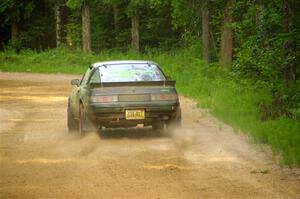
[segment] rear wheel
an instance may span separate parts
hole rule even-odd
[[[162,134],[163,136],[164,132],[165,122],[161,121],[162,120],[158,120],[156,121],[152,124],[152,128],[157,134],[161,136]]]
[[[68,100],[67,116],[67,122],[68,132],[71,133],[77,130],[78,128],[76,120],[74,119],[72,110],[70,102],[70,97]]]
[[[84,108],[82,104],[80,104],[79,109],[79,114],[78,129],[79,137],[82,138],[83,138],[87,131],[87,118]]]
[[[102,138],[106,138],[105,137],[104,127],[101,125],[99,125],[97,129],[97,131],[98,135]]]
[[[169,132],[171,132],[175,130],[176,129],[180,129],[182,125],[181,114],[181,109],[179,108],[175,117],[172,121],[168,122],[167,127]]]
[[[80,138],[84,137],[86,133],[93,131],[97,131],[95,123],[90,119],[88,114],[87,111],[82,103],[80,103],[79,109],[79,113],[78,130]]]

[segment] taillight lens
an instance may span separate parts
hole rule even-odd
[[[118,96],[91,96],[90,99],[91,102],[94,103],[102,103],[117,102],[118,100]]]
[[[158,101],[173,100],[177,100],[178,98],[177,94],[175,93],[171,94],[152,94],[151,96],[151,100],[154,101]]]

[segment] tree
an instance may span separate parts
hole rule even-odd
[[[118,4],[117,3],[113,3],[112,8],[113,8],[114,24],[114,29],[115,35],[118,33],[119,29],[119,24],[118,20],[119,12]]]
[[[210,46],[210,38],[209,33],[210,35],[209,22],[209,11],[208,6],[209,0],[202,0],[202,55],[203,59],[207,61],[208,63],[211,61]]]
[[[30,17],[30,15],[34,8],[34,4],[33,0],[29,1],[22,1],[20,2],[16,0],[2,0],[0,3],[0,12],[2,24],[1,25],[3,26],[7,24],[10,24],[11,30],[11,41],[13,45],[16,45],[18,36],[20,31],[19,26],[19,22],[22,20]],[[18,50],[19,46],[15,46]]]
[[[140,34],[139,29],[140,25],[139,10],[142,4],[146,3],[141,0],[131,0],[129,4],[127,9],[128,11],[128,16],[132,17],[131,18],[131,45],[132,47],[135,51],[139,52],[140,48]]]
[[[118,42],[117,36],[119,32],[119,14],[120,16],[119,11],[120,13],[119,8],[119,4],[120,4],[122,0],[102,0],[104,4],[111,6],[113,13],[113,18],[114,32],[115,42],[116,46]]]
[[[84,0],[83,3],[81,10],[82,8],[82,32],[83,50],[84,52],[89,53],[91,52],[91,46],[90,29],[90,21],[89,6],[87,2],[87,0]]]
[[[232,62],[233,41],[232,30],[230,26],[232,19],[230,11],[232,7],[234,0],[227,0],[226,4],[224,8],[223,24],[221,36],[221,43],[220,56],[219,65],[224,68],[224,67],[228,67]]]
[[[83,51],[87,53],[90,53],[91,51],[91,47],[90,28],[90,18],[89,9],[89,5],[87,0],[68,0],[67,5],[68,6],[73,9],[80,8],[81,8],[82,24],[82,43]]]
[[[297,66],[296,59],[296,43],[293,32],[294,24],[293,17],[294,19],[294,10],[297,6],[293,5],[292,1],[289,1],[285,0],[283,4],[283,30],[284,32],[287,36],[288,37],[284,43],[284,56],[286,61],[284,64],[284,79],[287,85],[291,82],[294,82],[296,79],[296,64]]]
[[[131,17],[131,25],[132,29],[131,27],[132,39],[132,46],[135,51],[139,52],[140,46],[139,42],[140,38],[139,33],[139,15],[138,10],[134,10],[133,13],[134,13]]]
[[[202,5],[201,1],[189,0],[171,0],[171,4],[172,8],[171,12],[172,16],[172,21],[173,27],[181,32],[181,37],[182,37],[185,44],[186,45],[194,45],[196,41],[196,43],[200,43],[199,40],[201,36],[201,27],[202,29],[201,20],[201,15]],[[204,0],[202,1],[206,1],[208,0]]]
[[[56,47],[59,47],[61,43],[61,2],[58,0],[55,2],[54,11],[55,18],[56,24]]]

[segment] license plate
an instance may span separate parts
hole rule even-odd
[[[143,109],[140,109],[136,110],[126,110],[125,112],[126,120],[134,120],[145,119],[145,110]]]

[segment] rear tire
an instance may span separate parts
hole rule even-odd
[[[78,127],[79,137],[82,138],[89,132],[96,131],[98,130],[94,127],[98,126],[90,119],[84,106],[81,102],[80,104],[79,109],[79,118]]]
[[[70,102],[70,97],[68,100],[67,115],[67,121],[68,133],[73,133],[74,131],[78,130],[77,122],[76,121],[73,116],[73,113]]]
[[[82,104],[80,104],[79,109],[79,114],[78,129],[79,137],[82,138],[83,138],[87,131],[87,127],[86,129],[87,126],[86,121],[87,121],[86,114],[84,110],[84,108]]]
[[[176,115],[174,119],[167,124],[168,131],[171,132],[175,130],[176,129],[180,129],[182,126],[181,111],[181,109],[179,108]]]
[[[100,125],[97,130],[97,134],[101,137],[99,138],[105,138],[105,135],[104,128]]]
[[[165,122],[161,121],[162,120],[158,120],[156,121],[152,124],[152,128],[155,132],[156,133],[160,136],[162,136],[164,134]]]

